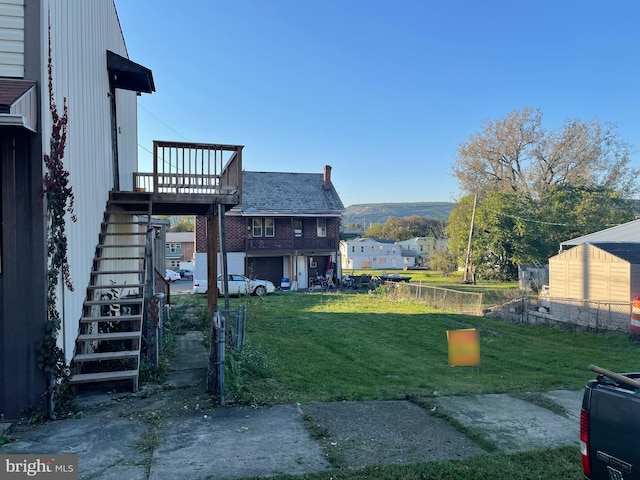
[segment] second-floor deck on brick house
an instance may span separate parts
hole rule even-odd
[[[323,173],[260,172],[244,171],[242,175],[243,193],[242,202],[225,214],[226,248],[229,255],[236,258],[235,269],[271,280],[278,285],[282,278],[295,278],[301,286],[307,286],[310,277],[317,274],[325,275],[328,266],[335,265],[339,249],[339,236],[341,215],[345,208],[331,181],[331,166],[325,166]],[[196,252],[204,252],[203,218],[196,221]]]

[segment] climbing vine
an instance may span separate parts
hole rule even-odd
[[[53,78],[51,36],[51,23],[49,19],[48,81],[49,107],[52,117],[52,131],[50,139],[50,153],[44,155],[45,172],[43,190],[43,195],[46,199],[48,272],[47,303],[47,325],[45,338],[43,342],[40,361],[41,367],[49,376],[48,394],[49,398],[49,414],[53,417],[55,405],[62,406],[68,398],[70,372],[65,359],[64,353],[56,344],[61,325],[61,320],[56,303],[59,283],[61,274],[67,288],[73,292],[73,284],[71,279],[67,254],[68,243],[65,228],[65,214],[69,213],[73,223],[77,220],[74,211],[74,195],[69,184],[69,172],[64,168],[63,161],[67,138],[68,110],[65,96],[63,103],[63,114],[59,116],[53,92]]]

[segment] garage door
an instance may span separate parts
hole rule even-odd
[[[247,265],[246,272],[247,276],[265,280],[269,280],[274,283],[277,287],[280,286],[283,273],[283,257],[250,257],[246,259]]]

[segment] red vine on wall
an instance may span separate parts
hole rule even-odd
[[[47,244],[48,266],[47,309],[47,326],[45,338],[43,342],[40,361],[41,367],[49,376],[49,384],[48,388],[50,416],[54,416],[54,405],[64,403],[64,398],[68,392],[68,381],[70,374],[63,351],[57,345],[58,333],[61,327],[61,318],[56,306],[56,296],[61,272],[66,287],[73,292],[73,286],[70,274],[67,253],[68,243],[65,228],[65,214],[69,213],[73,223],[77,220],[74,211],[74,195],[69,182],[69,172],[64,168],[63,161],[67,138],[68,112],[66,96],[63,101],[63,112],[61,117],[58,113],[53,91],[53,78],[51,36],[51,23],[49,14],[48,84],[49,106],[52,117],[52,131],[50,139],[50,153],[43,156],[46,169],[43,188],[43,195],[46,199],[47,217]]]

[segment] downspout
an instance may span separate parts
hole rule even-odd
[[[110,90],[109,94],[111,110],[111,120],[112,142],[113,175],[113,190],[118,192],[120,187],[119,182],[119,168],[118,145],[117,135],[118,137],[117,125],[116,91],[112,81],[110,82]]]

